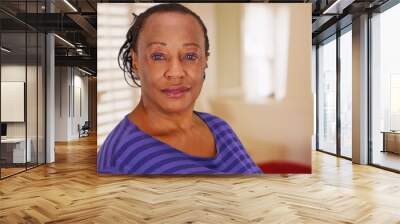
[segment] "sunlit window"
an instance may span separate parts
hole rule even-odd
[[[372,153],[372,163],[398,170],[400,170],[398,148],[399,150],[398,140],[400,136],[400,67],[399,58],[400,46],[399,42],[400,38],[400,31],[397,27],[400,20],[400,3],[381,13],[374,14],[371,20],[372,61],[371,65],[372,69],[371,78],[371,113]]]
[[[391,74],[390,87],[390,102],[391,100],[390,107],[390,129],[393,130],[400,130],[400,73],[396,74]]]
[[[286,93],[287,59],[290,15],[287,8],[277,6],[253,4],[248,4],[243,6],[243,17],[241,26],[242,32],[242,63],[242,73],[243,87],[246,100],[251,101],[264,101],[268,98],[277,99],[282,99]]]
[[[332,153],[336,153],[336,39],[335,39],[319,46],[318,53],[318,94],[319,92],[318,101],[318,114],[319,118],[318,127],[318,143],[319,149]]]
[[[341,139],[341,155],[347,157],[352,158],[352,32],[351,30],[341,35],[340,40],[340,105]]]

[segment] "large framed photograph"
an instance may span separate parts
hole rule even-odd
[[[245,174],[284,173],[311,173],[311,158],[313,131],[313,103],[311,61],[311,4],[224,3],[190,4],[162,3],[98,3],[98,122],[97,133],[98,148],[97,169],[99,174]]]

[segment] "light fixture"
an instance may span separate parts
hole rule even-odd
[[[87,55],[83,50],[82,48],[77,48],[76,51],[78,55]]]
[[[74,48],[76,48],[76,46],[65,39],[60,36],[56,34],[54,34],[56,37],[68,45]]]
[[[1,47],[1,51],[3,51],[7,53],[10,53],[12,51],[4,47]]]
[[[84,73],[90,76],[94,75],[93,74],[85,70],[78,67],[78,71],[79,70]]]
[[[73,11],[78,12],[78,10],[69,2],[67,1],[69,0],[64,0],[64,1]]]

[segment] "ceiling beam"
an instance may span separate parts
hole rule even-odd
[[[67,14],[67,16],[83,29],[90,38],[87,39],[87,41],[94,40],[96,40],[97,36],[97,31],[87,20],[87,19],[78,13],[70,13],[72,14]],[[95,41],[89,44],[92,46],[94,46],[96,45]]]
[[[84,56],[55,56],[55,65],[58,66],[74,66],[87,67],[93,71],[96,71],[97,65],[97,61],[96,57]]]
[[[344,10],[345,9],[355,1],[356,0],[336,0],[326,7],[322,12],[322,14],[342,14]]]

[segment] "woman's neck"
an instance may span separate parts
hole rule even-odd
[[[191,131],[195,127],[197,122],[196,117],[193,112],[193,107],[186,110],[172,113],[166,112],[156,107],[150,106],[145,106],[141,98],[139,103],[135,109],[129,114],[130,119],[134,121],[140,128],[148,129],[148,131],[160,133],[160,134],[174,132],[186,132]]]

